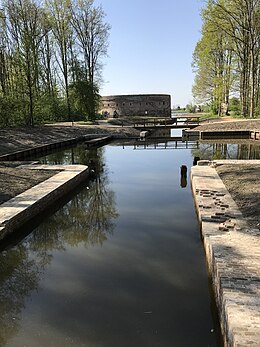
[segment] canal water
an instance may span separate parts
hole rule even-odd
[[[55,164],[88,163],[93,160],[97,174],[69,198],[68,202],[34,228],[26,226],[27,237],[0,252],[0,346],[18,347],[51,346],[123,347],[184,346],[221,346],[205,260],[190,187],[189,171],[195,155],[202,155],[208,147],[202,148],[202,153],[195,142],[191,148],[177,146],[172,142],[165,144],[135,146],[126,144],[110,145],[97,149],[87,150],[83,145],[41,158],[42,162]],[[181,177],[179,168],[183,165],[188,166],[188,178]]]

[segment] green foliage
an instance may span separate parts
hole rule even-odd
[[[105,15],[101,6],[95,6],[93,0],[47,0],[44,6],[36,0],[17,1],[5,1],[0,16],[0,127],[6,127],[20,125],[32,126],[39,123],[72,120],[83,120],[95,118],[99,103],[98,84],[102,68],[101,58],[106,55],[110,25],[104,22]]]
[[[74,81],[70,84],[69,88],[70,94],[70,99],[73,111],[73,115],[74,119],[88,121],[86,120],[94,121],[99,108],[100,97],[98,93],[98,89],[97,85],[88,78],[88,74],[83,66],[77,61],[75,65],[73,71],[75,76]]]
[[[85,79],[75,81],[75,82],[70,85],[70,90],[71,102],[73,110],[74,118],[75,116],[79,120],[93,120],[96,118],[96,114],[98,109],[99,101],[100,98],[98,94],[98,90],[96,86],[92,86],[90,82]]]
[[[35,115],[35,123],[38,124],[45,122],[47,123],[65,121],[67,120],[67,108],[66,101],[65,99],[47,95],[41,95],[43,96],[39,97],[35,103],[34,111]]]
[[[259,114],[260,92],[259,79],[260,81],[260,62],[259,58],[260,54],[260,5],[259,1],[244,0],[208,0],[205,7],[202,11],[202,17],[203,23],[201,40],[196,44],[193,56],[193,61],[192,65],[195,73],[196,73],[193,88],[193,94],[197,101],[211,104],[212,112],[219,115],[224,113],[228,113],[227,105],[232,105],[229,99],[231,93],[235,92],[240,94],[240,111],[235,108],[231,113],[240,113],[244,117],[255,117]]]
[[[230,113],[232,116],[236,116],[240,114],[241,107],[240,102],[240,100],[238,98],[234,97],[232,98],[230,98],[229,103],[229,109]]]
[[[16,125],[20,125],[24,124],[24,115],[22,102],[18,100],[13,100],[13,98],[0,96],[0,127],[12,127]]]
[[[190,113],[194,113],[196,110],[196,105],[195,105],[191,103],[189,104],[187,104],[186,107],[186,111]]]

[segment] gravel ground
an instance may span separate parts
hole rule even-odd
[[[0,162],[0,204],[12,198],[39,183],[45,180],[54,175],[58,171],[33,170],[22,168],[17,167],[22,163],[6,163]]]
[[[219,175],[233,198],[237,204],[244,217],[246,218],[248,222],[251,227],[260,229],[260,165],[223,165],[216,168]]]

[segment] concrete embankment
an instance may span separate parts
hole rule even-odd
[[[60,172],[43,182],[22,193],[2,204],[0,208],[0,240],[1,240],[32,218],[41,212],[71,190],[77,185],[84,181],[88,176],[88,167],[83,165],[61,165],[57,166],[47,165],[33,165],[31,166],[23,166],[31,169],[52,170],[59,170]]]
[[[204,162],[205,166],[198,165],[193,167],[191,171],[191,176],[192,186],[196,207],[201,228],[201,232],[216,299],[225,346],[260,346],[260,248],[259,229],[253,229],[248,226],[237,206],[219,177],[214,167]],[[251,164],[255,161],[250,161]]]
[[[31,148],[11,152],[0,156],[0,161],[7,161],[24,160],[29,157],[35,156],[39,156],[50,152],[51,151],[75,145],[80,142],[84,142],[87,147],[101,146],[109,142],[113,139],[113,136],[88,135],[87,135],[85,136],[81,136],[76,138],[72,138],[65,140],[50,143],[46,144],[42,144],[38,146],[34,146]]]
[[[51,204],[61,198],[76,186],[87,178],[89,173],[87,166],[77,165],[21,165],[20,167],[29,169],[46,170],[56,170],[61,171],[54,176],[43,182],[31,188],[2,204],[0,208],[0,241],[8,235],[21,226],[26,222],[40,213]],[[34,155],[45,154],[52,150],[74,145],[79,142],[84,142],[86,147],[101,146],[111,141],[113,137],[109,136],[86,135],[61,141],[44,144],[23,150],[13,152],[0,156],[0,161],[6,161],[24,159]]]

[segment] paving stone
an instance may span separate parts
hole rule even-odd
[[[226,346],[260,346],[260,246],[259,229],[255,229],[249,228],[241,213],[217,173],[214,167],[208,165],[206,166],[194,166],[191,171],[192,188],[193,188],[196,207],[201,225],[201,231],[210,272],[212,275],[212,280],[224,338]],[[245,161],[231,161],[234,164],[238,163],[240,164]],[[206,205],[211,207],[208,213],[205,207],[206,200]],[[209,196],[209,192],[213,192],[212,187],[214,187],[214,194]],[[252,160],[246,162],[252,165]],[[229,160],[224,162],[229,165]],[[206,193],[203,197],[202,192]]]

